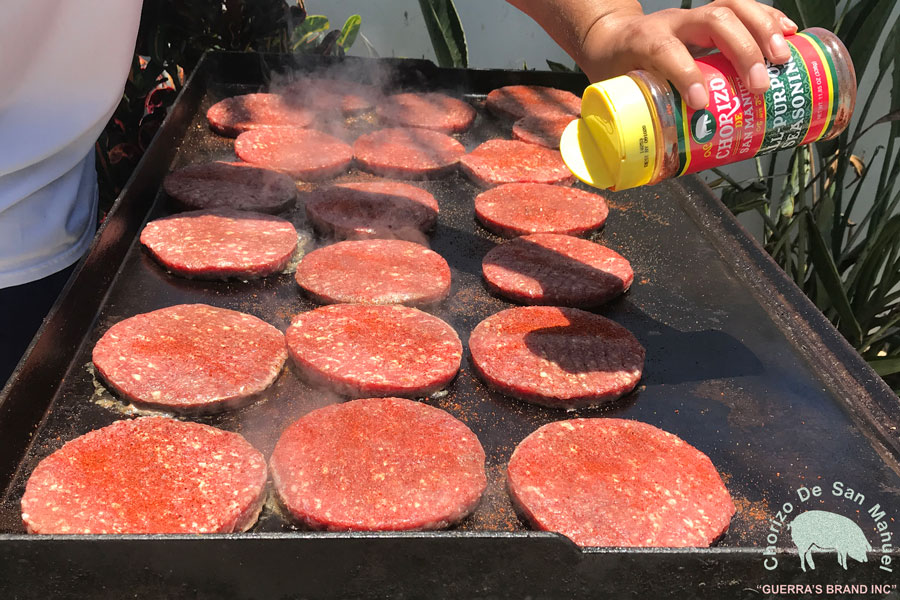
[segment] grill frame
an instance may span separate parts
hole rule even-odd
[[[384,597],[402,594],[414,596],[519,595],[572,597],[639,592],[660,597],[684,597],[684,587],[732,592],[768,581],[762,562],[765,537],[752,527],[739,535],[740,544],[706,549],[578,549],[559,534],[524,531],[483,530],[393,534],[323,533],[290,530],[207,536],[29,536],[15,532],[8,513],[0,523],[0,588],[25,597],[105,589],[109,593],[192,595],[198,593],[227,597],[286,595]],[[5,507],[10,507],[30,463],[25,457],[50,453],[41,447],[49,423],[66,410],[63,383],[85,376],[77,359],[102,325],[101,311],[134,264],[135,241],[144,222],[162,212],[158,191],[209,90],[265,84],[272,74],[288,68],[315,70],[342,65],[364,74],[377,65],[397,86],[409,89],[457,89],[476,98],[497,86],[516,84],[550,85],[579,93],[586,81],[576,74],[511,71],[441,69],[426,61],[307,58],[300,60],[284,56],[210,52],[200,62],[78,268],[0,397],[0,473]],[[797,358],[777,384],[791,388],[790,369],[807,369],[822,386],[822,399],[844,413],[861,440],[880,458],[879,485],[898,481],[900,406],[896,396],[695,176],[612,196],[613,201],[629,209],[653,210],[656,194],[675,199],[675,209],[703,230],[705,258],[713,257],[741,284],[784,337],[772,346]],[[845,573],[825,564],[819,570],[833,573],[841,583],[869,582],[887,574],[860,566]],[[779,574],[788,582],[800,577],[796,554],[785,548]],[[763,494],[769,467],[759,456],[748,455],[758,472],[733,477],[759,477]],[[666,219],[666,208],[661,204],[647,219]],[[775,442],[788,440],[790,426],[773,434]],[[629,312],[614,307],[612,318]],[[649,386],[674,385],[650,379]],[[647,376],[655,364],[648,353]],[[589,412],[583,416],[606,416],[608,412]],[[87,432],[73,429],[70,438]],[[666,243],[692,243],[675,238]],[[841,476],[838,467],[827,476]],[[704,268],[695,262],[685,269]]]

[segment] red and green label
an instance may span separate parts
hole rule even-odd
[[[835,68],[821,40],[806,32],[787,37],[792,59],[782,65],[767,65],[770,79],[770,89],[762,95],[751,95],[730,63],[722,54],[715,54],[696,60],[706,79],[709,92],[709,104],[705,109],[695,110],[688,108],[676,90],[675,97],[681,109],[676,111],[679,151],[679,176],[742,160],[761,154],[812,142],[822,137],[834,119],[837,101]]]

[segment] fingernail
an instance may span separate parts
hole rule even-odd
[[[790,19],[786,17],[782,17],[781,20],[783,25],[786,29],[793,30],[797,30],[798,28],[797,24],[795,23]]]
[[[760,93],[768,89],[770,81],[766,67],[761,63],[756,63],[751,68],[749,72],[749,86],[751,90],[757,93]]]
[[[708,102],[708,95],[703,85],[699,83],[693,83],[688,89],[687,102],[690,107],[694,109],[701,109],[707,106]]]
[[[790,58],[790,50],[786,41],[783,35],[778,32],[771,37],[770,44],[770,51],[773,58],[780,59],[784,61]]]

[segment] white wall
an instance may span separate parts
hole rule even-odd
[[[525,66],[547,70],[545,59],[549,59],[569,65],[575,64],[537,24],[524,14],[502,0],[456,0],[456,5],[467,37],[470,68],[490,68],[519,69]],[[307,0],[306,7],[309,14],[323,14],[329,17],[333,28],[339,27],[349,15],[358,14],[362,17],[361,32],[372,44],[380,56],[435,59],[430,40],[423,21],[419,4],[416,0],[373,1],[369,0]],[[350,54],[365,56],[366,51],[363,43],[358,39]]]

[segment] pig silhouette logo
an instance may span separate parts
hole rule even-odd
[[[695,113],[691,120],[691,133],[694,140],[698,143],[703,144],[712,139],[716,131],[716,122],[711,112],[705,109],[701,109]]]
[[[851,520],[843,516],[826,511],[810,510],[799,515],[788,525],[792,540],[800,553],[801,567],[805,573],[807,563],[811,570],[815,569],[812,554],[814,547],[821,551],[836,551],[839,564],[846,570],[848,556],[859,562],[867,562],[867,552],[873,550],[861,528]]]

